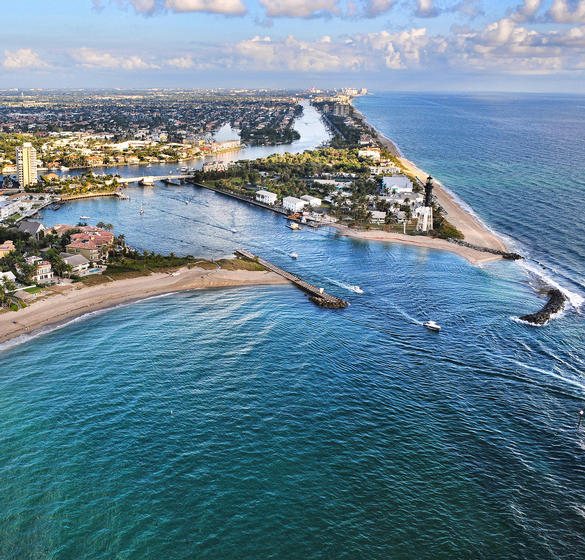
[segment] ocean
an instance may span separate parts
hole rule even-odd
[[[96,199],[45,211],[44,223],[76,223],[81,215],[113,223],[136,248],[218,258],[241,246],[257,253],[350,301],[350,308],[332,311],[318,308],[294,287],[284,286],[201,291],[159,297],[83,317],[31,339],[5,345],[0,356],[0,558],[8,558],[472,558],[580,558],[585,548],[585,428],[577,429],[578,412],[584,405],[583,258],[582,220],[585,100],[578,97],[380,94],[357,99],[356,106],[413,161],[439,179],[528,258],[526,263],[496,262],[475,268],[454,254],[422,248],[348,239],[327,231],[290,231],[280,216],[196,187],[130,187],[131,201]],[[513,318],[541,307],[545,301],[537,291],[546,281],[560,285],[573,302],[564,313],[540,329],[521,324]],[[320,122],[307,111],[305,126],[320,144]],[[428,318],[444,326],[438,335],[421,327]]]

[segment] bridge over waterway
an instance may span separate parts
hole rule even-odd
[[[117,182],[120,184],[143,183],[147,184],[151,184],[157,181],[167,181],[182,180],[187,179],[192,176],[187,174],[183,174],[181,175],[174,175],[152,176],[128,177],[123,177],[117,178]]]

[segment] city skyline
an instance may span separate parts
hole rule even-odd
[[[175,87],[196,88],[219,87],[330,87],[346,85],[380,90],[585,92],[585,0],[498,0],[490,3],[478,0],[277,0],[65,0],[57,6],[32,0],[25,11],[15,4],[5,7],[6,20],[11,22],[0,41],[0,76],[6,87],[24,88],[85,87]]]

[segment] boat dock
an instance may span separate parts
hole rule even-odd
[[[299,277],[274,265],[271,263],[245,250],[239,249],[234,252],[239,256],[257,262],[265,268],[279,275],[292,283],[309,295],[309,299],[319,306],[334,309],[343,308],[349,306],[348,302],[326,292],[321,288],[319,288],[303,280]]]

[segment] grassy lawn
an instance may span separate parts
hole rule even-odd
[[[22,290],[30,294],[36,294],[40,292],[45,289],[37,286],[32,286],[34,287],[27,288],[24,290]]]

